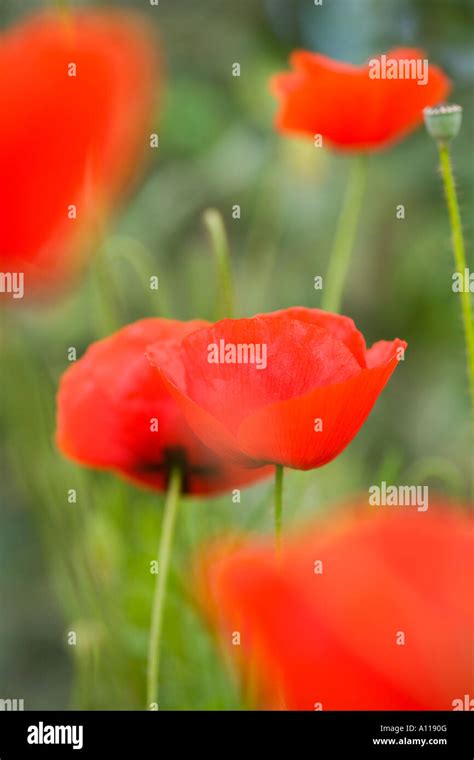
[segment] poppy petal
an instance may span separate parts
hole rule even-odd
[[[323,55],[306,51],[294,51],[290,60],[295,72],[277,75],[269,87],[279,99],[280,107],[276,117],[276,126],[279,131],[304,135],[313,138],[318,133],[336,148],[350,150],[374,150],[383,148],[400,139],[423,122],[423,108],[440,102],[447,96],[451,86],[449,80],[439,68],[429,63],[425,72],[425,54],[421,49],[395,48],[385,53],[385,62],[391,69],[373,79],[369,63],[382,60],[380,55],[361,67],[337,61]],[[392,68],[398,75],[390,79]],[[427,81],[422,82],[426,73]],[[397,73],[399,68],[403,76]]]
[[[86,250],[97,235],[111,206],[125,190],[148,146],[147,133],[156,92],[156,47],[146,27],[133,14],[84,10],[71,13],[67,20],[55,13],[40,13],[9,29],[0,36],[0,97],[4,113],[0,125],[0,254],[5,268],[25,273],[25,289],[28,294],[63,285],[80,266]]]
[[[356,435],[367,418],[377,399],[398,364],[397,351],[407,345],[397,339],[391,345],[390,358],[378,365],[365,369],[343,382],[314,389],[305,395],[269,405],[246,417],[238,431],[238,442],[242,451],[259,462],[277,462],[286,466],[306,470],[324,465],[340,454]]]
[[[340,314],[328,312],[321,309],[301,307],[292,307],[282,310],[278,310],[264,316],[268,318],[285,316],[292,319],[298,319],[302,321],[322,327],[346,345],[351,351],[359,363],[361,367],[366,367],[366,345],[365,340],[362,334],[356,327],[354,321],[350,318]]]
[[[184,372],[179,362],[179,348],[184,337],[208,323],[198,320],[185,323],[156,318],[139,321],[92,345],[81,359],[74,363],[61,379],[57,403],[58,408],[56,441],[61,451],[73,460],[92,467],[112,470],[135,482],[159,490],[165,490],[171,466],[178,464],[183,468],[184,492],[198,495],[223,491],[252,483],[270,474],[273,468],[262,469],[238,467],[208,448],[192,431],[159,375],[150,365],[145,354],[148,342],[157,342],[161,349],[161,360],[176,374]]]
[[[210,447],[237,462],[248,465],[279,464],[302,469],[321,466],[337,456],[356,434],[367,417],[400,358],[399,353],[407,345],[402,341],[377,344],[370,353],[365,351],[365,341],[350,319],[316,310],[296,307],[241,320],[225,320],[193,333],[180,346],[180,364],[185,370],[177,374],[167,367],[159,345],[148,347],[148,357],[182,410],[192,429]],[[264,362],[258,367],[256,347],[265,348]],[[372,366],[367,367],[366,356],[371,357]],[[239,358],[237,351],[241,348],[246,352]]]
[[[473,524],[464,506],[433,499],[428,513],[399,511],[364,514],[368,502],[355,503],[328,520],[322,520],[287,538],[278,561],[270,543],[248,539],[230,549],[223,541],[201,555],[197,576],[199,597],[209,616],[228,641],[230,632],[239,630],[242,644],[240,665],[257,683],[260,707],[314,710],[319,703],[324,710],[451,710],[455,700],[472,693],[471,642],[472,638]],[[315,572],[315,563],[320,564],[320,572]]]

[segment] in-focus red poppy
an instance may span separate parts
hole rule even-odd
[[[23,273],[25,294],[32,294],[62,286],[80,266],[86,250],[103,225],[108,211],[132,179],[149,143],[149,129],[156,92],[156,63],[155,46],[145,26],[132,15],[114,12],[79,11],[66,14],[46,13],[33,16],[7,30],[0,36],[0,100],[3,106],[0,126],[0,254],[2,270]]]
[[[227,541],[215,546],[200,559],[199,595],[207,613],[222,634],[223,646],[231,644],[233,632],[239,631],[241,647],[229,646],[259,694],[259,707],[310,710],[462,710],[466,695],[473,694],[472,654],[473,522],[466,511],[430,506],[430,512],[401,512],[396,507],[392,513],[362,514],[362,509],[320,524],[307,526],[302,534],[288,539],[278,562],[272,546],[250,540],[231,550]]]
[[[294,133],[313,138],[320,134],[329,144],[338,149],[358,151],[371,151],[383,148],[401,139],[408,133],[423,123],[423,107],[435,105],[446,97],[451,88],[450,82],[440,68],[428,63],[423,50],[407,48],[396,48],[360,66],[334,60],[321,54],[300,50],[293,52],[290,61],[294,71],[277,75],[271,81],[271,89],[281,102],[276,118],[276,128],[285,133]],[[387,78],[394,75],[398,78]]]
[[[272,473],[272,469],[245,469],[233,466],[206,448],[190,429],[177,405],[166,389],[157,372],[151,368],[145,354],[147,346],[158,341],[167,362],[178,375],[186,370],[180,364],[180,344],[185,337],[208,323],[201,321],[182,322],[157,318],[140,320],[91,345],[85,355],[68,369],[61,379],[57,401],[57,444],[63,454],[84,465],[114,471],[134,481],[159,490],[166,490],[172,466],[181,466],[183,475],[183,492],[197,495],[215,493],[255,482]]]
[[[398,339],[390,342],[380,341],[367,350],[364,338],[349,318],[315,309],[295,307],[246,319],[224,320],[191,334],[182,341],[179,351],[180,361],[178,367],[168,364],[166,353],[160,343],[149,347],[147,353],[151,363],[155,366],[195,432],[208,446],[239,463],[261,465],[270,463],[306,470],[321,466],[335,458],[350,442],[361,427],[404,352],[407,343]]]

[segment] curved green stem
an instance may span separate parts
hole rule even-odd
[[[275,474],[274,510],[275,542],[276,551],[278,555],[281,551],[282,537],[283,505],[283,474],[284,470],[282,465],[276,465]]]
[[[158,568],[153,599],[149,639],[147,674],[147,709],[151,709],[152,705],[158,704],[160,664],[160,655],[164,604],[165,600],[174,530],[182,483],[182,475],[180,467],[176,467],[171,470],[165,504],[162,528],[158,554]]]
[[[209,209],[204,212],[203,220],[209,235],[210,241],[216,264],[217,273],[220,289],[219,318],[233,318],[235,311],[235,301],[231,268],[230,261],[230,251],[224,223],[221,214],[215,209]]]
[[[99,327],[100,337],[105,337],[118,329],[123,323],[120,317],[120,312],[117,300],[117,294],[114,285],[112,269],[108,260],[107,251],[105,244],[97,250],[94,262],[91,268],[92,285],[94,290],[94,296],[96,304],[94,311],[98,318],[95,319],[95,323],[100,325]]]
[[[143,307],[147,315],[156,313],[157,307],[160,314],[169,314],[170,310],[166,303],[162,292],[158,288],[153,292],[150,285],[150,278],[153,276],[157,277],[155,271],[156,265],[152,255],[146,247],[136,239],[122,235],[117,235],[108,239],[108,247],[113,253],[114,262],[118,260],[123,262],[134,272],[143,291],[148,293],[148,304],[144,300]]]
[[[438,143],[440,165],[451,228],[453,250],[456,270],[464,278],[467,268],[461,219],[451,160],[448,145],[443,142]],[[467,364],[472,410],[472,420],[474,425],[474,327],[471,300],[468,283],[460,292],[462,315],[464,328],[467,358]]]
[[[404,482],[409,483],[424,483],[427,479],[435,478],[446,485],[449,490],[458,497],[461,497],[463,486],[463,478],[459,469],[455,464],[444,458],[432,456],[434,457],[426,457],[417,461],[409,467],[404,477]]]
[[[352,166],[343,204],[338,221],[337,230],[325,280],[322,299],[322,308],[328,311],[339,312],[343,291],[355,238],[360,211],[366,183],[368,159],[364,153],[354,159]]]

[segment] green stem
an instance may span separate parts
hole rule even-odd
[[[456,497],[461,497],[463,486],[463,478],[458,466],[445,458],[432,456],[434,457],[426,457],[417,461],[407,469],[403,482],[410,483],[417,483],[421,484],[430,479],[436,479],[446,485],[448,492],[452,492]]]
[[[233,318],[235,311],[235,300],[233,288],[233,282],[230,261],[230,250],[222,215],[215,209],[209,209],[204,212],[203,220],[210,238],[211,245],[215,260],[220,290],[219,318]]]
[[[96,253],[95,259],[91,268],[94,294],[97,305],[94,310],[98,318],[95,319],[95,323],[100,325],[98,330],[100,337],[104,337],[116,331],[122,324],[120,317],[120,313],[117,301],[117,295],[114,285],[112,269],[109,263],[106,249],[103,245]]]
[[[360,211],[366,183],[367,171],[367,157],[364,153],[353,160],[352,166],[343,204],[338,221],[337,230],[325,280],[322,299],[322,308],[328,311],[339,312],[344,286],[346,279],[355,238]]]
[[[135,273],[142,289],[149,294],[148,303],[144,300],[142,306],[146,315],[154,314],[158,311],[161,314],[169,314],[170,310],[164,302],[163,292],[158,289],[152,291],[150,284],[150,278],[156,275],[156,265],[152,256],[148,249],[138,241],[130,237],[117,235],[108,239],[108,248],[112,253],[115,262],[120,260],[127,264],[130,269]]]
[[[274,506],[275,545],[277,554],[279,554],[281,550],[282,536],[283,501],[283,474],[284,470],[282,465],[276,465],[275,474]]]
[[[158,568],[153,599],[149,639],[147,674],[147,710],[154,704],[158,704],[160,660],[163,614],[166,592],[174,530],[182,483],[182,475],[180,467],[176,467],[171,470],[165,502],[163,521],[158,554]]]
[[[460,212],[449,149],[447,144],[443,142],[438,142],[440,165],[451,228],[453,249],[456,271],[461,274],[463,278],[467,268]],[[467,358],[467,364],[472,410],[472,419],[474,425],[474,327],[469,285],[460,292],[462,315],[464,328]]]

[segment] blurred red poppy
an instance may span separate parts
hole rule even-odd
[[[262,707],[310,710],[443,710],[462,709],[465,695],[473,694],[472,650],[473,524],[467,513],[432,507],[429,513],[386,512],[368,516],[355,512],[306,528],[302,534],[289,539],[278,562],[272,546],[250,541],[231,550],[227,542],[213,548],[201,559],[199,595],[227,646],[238,631],[241,647],[230,646],[259,693],[259,702]]]
[[[98,233],[111,206],[133,177],[138,162],[149,145],[149,128],[156,91],[154,44],[144,25],[131,15],[113,12],[80,11],[66,15],[46,13],[31,17],[7,30],[0,38],[0,100],[3,106],[0,126],[0,253],[2,270],[23,273],[26,294],[36,293],[50,286],[61,287],[79,266],[91,237]]]
[[[423,107],[435,105],[446,97],[451,88],[450,81],[438,67],[427,62],[424,52],[418,49],[397,48],[373,59],[366,64],[358,66],[334,60],[318,53],[298,50],[291,55],[292,72],[276,75],[271,81],[271,89],[281,102],[275,125],[281,132],[302,134],[312,139],[319,134],[334,148],[361,151],[370,151],[383,148],[401,139],[412,130],[423,123]]]
[[[151,363],[155,366],[195,432],[208,446],[242,464],[278,464],[305,470],[321,466],[335,458],[356,435],[403,354],[406,343],[398,339],[391,342],[380,341],[367,351],[364,339],[350,318],[314,309],[296,307],[247,319],[223,320],[190,335],[183,340],[179,349],[180,361],[178,369],[168,363],[166,352],[160,344],[150,346],[147,353]]]
[[[195,494],[209,494],[253,483],[272,473],[272,469],[244,469],[232,466],[207,449],[189,428],[179,408],[166,389],[157,372],[152,369],[144,354],[148,344],[158,341],[166,360],[177,374],[186,371],[180,363],[180,344],[185,337],[208,323],[196,320],[187,323],[157,318],[139,321],[90,346],[84,356],[67,370],[61,379],[57,402],[57,444],[62,453],[82,464],[114,471],[137,482],[159,490],[166,489],[170,469],[176,464],[183,468],[183,492]]]

